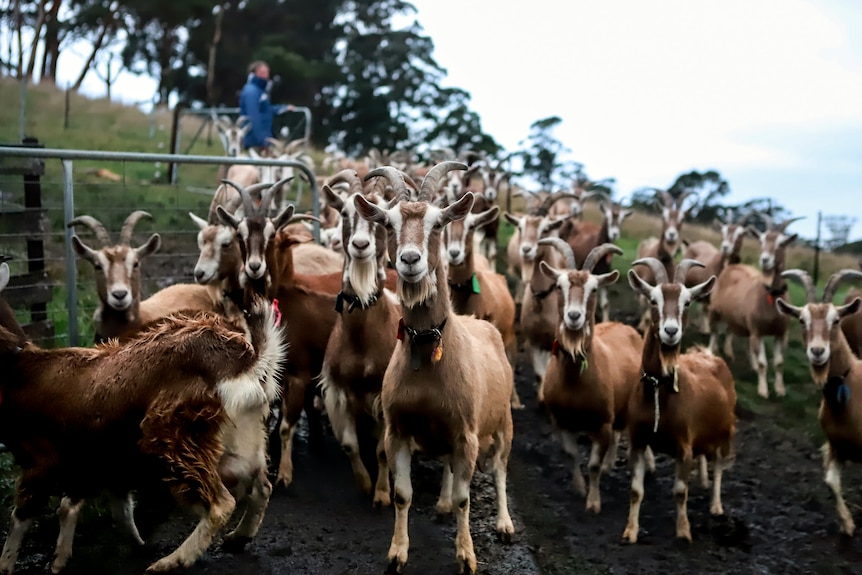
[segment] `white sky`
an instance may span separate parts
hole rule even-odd
[[[862,217],[862,39],[862,2],[851,0],[534,0],[522,5],[485,0],[413,0],[419,22],[435,44],[434,58],[449,72],[444,84],[468,91],[485,130],[508,150],[516,149],[534,121],[554,115],[563,119],[555,134],[592,178],[615,177],[621,197],[642,186],[668,187],[683,171],[716,169],[731,183],[731,203],[770,195],[796,215],[809,215],[791,228],[807,238],[815,235],[816,211]],[[125,74],[115,88],[116,97],[128,102],[148,99],[155,89],[153,81]],[[92,73],[83,87],[86,93],[99,94],[105,88]],[[61,81],[76,75],[81,67],[61,62]],[[858,223],[850,237],[859,238],[862,222]]]

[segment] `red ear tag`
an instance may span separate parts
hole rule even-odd
[[[553,356],[557,355],[559,351],[559,344],[558,340],[555,339],[553,342],[551,351]]]
[[[774,298],[772,294],[768,292],[767,296],[767,300],[769,305],[774,305]]]
[[[282,314],[279,308],[279,304],[278,299],[272,299],[272,307],[275,315],[274,319],[274,323],[276,327],[281,327]]]
[[[404,323],[403,318],[401,318],[398,325],[397,332],[396,336],[398,340],[403,341],[404,339]]]

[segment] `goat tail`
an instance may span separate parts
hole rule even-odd
[[[254,300],[247,315],[246,321],[251,344],[257,355],[254,368],[269,404],[279,398],[281,391],[280,383],[287,358],[287,343],[284,337],[284,333],[278,324],[278,311],[272,302],[264,298],[259,297]]]

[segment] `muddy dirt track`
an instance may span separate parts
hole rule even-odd
[[[819,455],[808,440],[740,412],[736,463],[725,475],[723,487],[724,520],[709,517],[709,494],[692,479],[689,506],[694,543],[685,545],[674,539],[673,465],[668,457],[658,456],[656,476],[646,478],[640,541],[634,546],[620,542],[628,510],[629,474],[623,448],[615,469],[602,480],[602,515],[587,514],[584,499],[572,493],[572,464],[555,439],[545,416],[535,408],[532,371],[519,361],[518,389],[528,408],[515,412],[515,443],[509,469],[509,493],[517,534],[511,546],[496,542],[494,532],[494,493],[490,475],[477,473],[473,486],[471,525],[481,574],[656,574],[679,573],[768,574],[827,574],[862,573],[862,539],[847,540],[839,535],[832,501],[821,478]],[[291,488],[275,490],[259,535],[241,554],[229,554],[215,544],[195,566],[181,573],[206,575],[327,574],[383,574],[394,517],[392,509],[377,510],[354,487],[348,461],[330,435],[321,452],[311,453],[300,435],[295,448],[296,478]],[[176,514],[153,530],[146,528],[151,507],[143,502],[136,513],[148,544],[142,549],[132,549],[125,534],[114,528],[108,515],[89,507],[77,530],[74,556],[66,572],[72,574],[141,573],[150,562],[171,551],[193,529],[194,519]],[[440,473],[438,464],[416,457],[413,471],[415,496],[410,518],[411,549],[406,574],[454,573],[454,517],[436,518],[434,511]],[[30,574],[47,572],[58,528],[55,515],[44,515],[26,540],[16,572]],[[850,467],[844,477],[848,502],[860,522],[860,470]]]

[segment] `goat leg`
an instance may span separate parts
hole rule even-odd
[[[113,520],[127,529],[136,543],[142,546],[145,544],[134,521],[133,511],[134,507],[132,493],[128,493],[122,498],[114,494],[109,494]],[[61,514],[62,512],[62,500],[61,502]]]
[[[511,450],[512,437],[511,426],[508,431],[500,430],[495,435],[495,441],[497,445],[494,455],[493,469],[497,501],[497,523],[496,528],[498,536],[503,543],[511,543],[514,533],[514,526],[508,510],[507,485],[506,486],[508,461]]]
[[[582,496],[586,496],[586,487],[583,476],[580,469],[580,465],[578,457],[579,451],[576,434],[566,431],[562,431],[561,436],[562,444],[565,452],[572,456],[573,460],[573,487],[577,494]]]
[[[855,532],[855,524],[843,497],[841,482],[841,472],[842,464],[834,456],[831,447],[827,444],[824,449],[824,459],[825,481],[833,493],[835,500],[836,508],[841,525],[841,532],[848,536],[853,536]]]
[[[613,437],[614,433],[610,424],[606,424],[601,430],[593,439],[591,454],[588,462],[589,480],[589,490],[587,496],[586,507],[587,511],[591,511],[597,514],[601,512],[600,478],[601,476],[601,464],[608,452],[610,446],[614,441]]]
[[[687,514],[688,484],[692,466],[692,461],[691,448],[683,449],[683,454],[676,460],[675,469],[675,481],[673,491],[677,509],[677,514],[676,537],[691,541],[691,536],[690,525]]]
[[[479,450],[479,439],[474,433],[468,433],[460,443],[456,445],[452,456],[453,488],[453,500],[457,521],[457,528],[455,541],[456,549],[456,557],[459,567],[459,573],[475,573],[477,569],[477,562],[470,530],[469,520],[470,498],[470,487]]]
[[[403,438],[395,437],[387,430],[385,444],[387,460],[391,462],[394,477],[395,505],[395,525],[388,556],[389,565],[387,572],[401,573],[408,559],[409,542],[408,525],[408,515],[412,501],[413,489],[410,475],[412,458],[409,441]]]
[[[774,387],[775,392],[778,397],[784,397],[786,393],[783,374],[783,366],[784,360],[783,351],[786,346],[787,340],[787,336],[786,332],[784,336],[774,338],[773,361],[773,366],[775,374]]]
[[[73,543],[74,535],[80,511],[84,503],[84,499],[73,499],[66,496],[61,498],[60,505],[58,512],[60,523],[60,529],[55,550],[54,560],[51,566],[52,573],[58,573],[64,569],[72,555]]]
[[[713,474],[713,489],[712,500],[710,508],[710,513],[715,516],[719,516],[724,514],[721,499],[721,486],[723,471],[726,464],[726,456],[719,447],[716,451]]]
[[[441,515],[446,515],[452,513],[453,508],[452,497],[454,477],[451,465],[451,460],[447,457],[442,460],[443,467],[441,481],[441,490],[435,508],[437,513]]]
[[[386,507],[391,504],[390,489],[390,478],[388,461],[386,456],[383,430],[378,428],[378,442],[376,451],[378,466],[378,472],[374,495],[373,504],[376,507]]]
[[[752,367],[757,372],[758,381],[758,385],[757,389],[758,395],[764,398],[768,398],[767,373],[767,361],[765,348],[765,344],[762,338],[752,333],[749,337],[749,354]]]
[[[627,524],[622,538],[630,543],[637,543],[639,528],[639,515],[640,509],[644,496],[645,459],[643,450],[632,447],[630,449],[632,456],[632,476],[630,500],[630,509]]]

